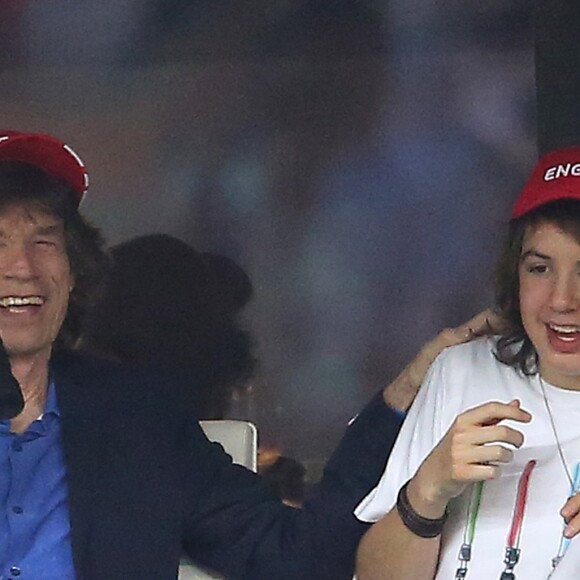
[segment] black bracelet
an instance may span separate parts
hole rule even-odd
[[[447,518],[447,510],[440,519],[429,519],[422,516],[415,511],[409,500],[407,493],[407,489],[409,482],[408,480],[401,488],[398,495],[396,505],[398,512],[404,525],[414,534],[423,538],[434,538],[441,534],[445,522]]]

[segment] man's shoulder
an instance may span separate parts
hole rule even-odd
[[[172,412],[184,408],[184,382],[178,372],[152,366],[132,365],[78,351],[63,351],[53,355],[52,369],[57,388],[81,390],[89,399],[98,400],[107,407],[153,409],[161,411],[165,409]]]
[[[193,457],[207,461],[208,445],[202,434],[194,413],[184,404],[178,385],[173,384],[173,379],[161,370],[148,369],[140,366],[133,366],[77,352],[59,352],[52,359],[53,373],[66,441],[76,449],[101,445],[117,457],[131,457],[131,466],[146,465],[148,461],[160,462],[167,461],[173,470]]]
[[[122,381],[129,385],[134,383],[154,381],[162,381],[171,380],[172,376],[170,372],[138,365],[131,365],[107,358],[93,355],[80,351],[58,351],[53,357],[51,363],[52,369],[56,377],[61,377],[85,384],[98,383],[104,388],[111,382]]]
[[[77,378],[87,379],[93,377],[117,378],[125,380],[140,381],[166,381],[177,380],[182,377],[183,371],[160,366],[153,364],[137,364],[127,363],[103,356],[90,354],[83,351],[61,350],[53,355],[51,363],[54,370],[61,373],[66,373]]]

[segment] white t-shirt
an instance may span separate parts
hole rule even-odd
[[[514,452],[513,462],[502,466],[502,477],[485,483],[473,543],[467,578],[471,580],[498,579],[505,567],[503,562],[521,474],[530,460],[537,462],[531,474],[519,546],[521,550],[519,561],[514,570],[517,579],[546,579],[551,570],[552,558],[557,555],[563,529],[563,521],[559,513],[570,493],[570,484],[560,458],[538,376],[526,377],[514,369],[498,362],[493,355],[494,339],[489,338],[446,349],[435,361],[404,423],[379,484],[358,506],[355,513],[361,521],[374,522],[390,511],[402,484],[412,477],[423,460],[446,433],[457,415],[466,410],[489,401],[508,402],[513,399],[519,399],[523,408],[532,414],[529,425],[505,421],[523,433],[525,438],[523,446]],[[580,392],[564,390],[543,382],[567,465],[572,473],[580,459]],[[464,493],[449,504],[449,516],[444,528],[437,579],[453,580],[459,564],[458,554],[463,541],[468,506],[473,486],[469,486]],[[580,537],[572,540],[565,556],[551,579],[580,579]]]

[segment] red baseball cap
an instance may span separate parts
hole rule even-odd
[[[89,181],[87,172],[84,164],[78,155],[65,143],[49,135],[8,130],[0,130],[0,161],[20,162],[29,164],[42,170],[51,176],[67,183],[75,193],[75,200],[79,206],[88,188]]]
[[[534,169],[531,176],[520,195],[513,208],[512,219],[515,219],[549,202],[564,199],[580,199],[580,145],[561,149],[548,153],[539,160]]]

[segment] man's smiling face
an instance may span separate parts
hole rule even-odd
[[[67,253],[62,221],[33,205],[10,204],[0,212],[0,334],[10,358],[25,358],[33,360],[40,357],[48,359],[52,346],[66,315],[70,295],[74,282]]]

